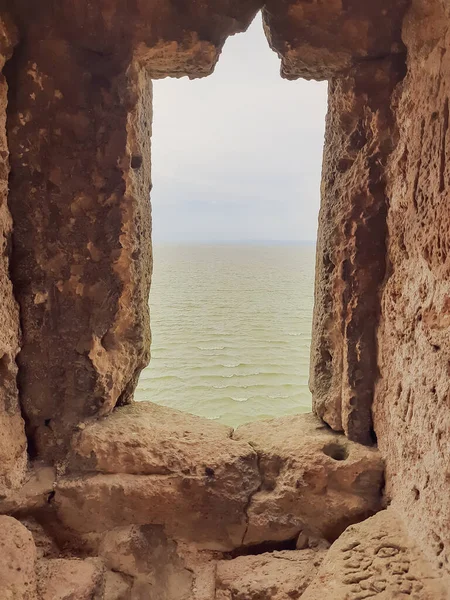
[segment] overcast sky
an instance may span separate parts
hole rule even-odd
[[[214,74],[207,78],[191,81],[186,78],[155,81],[152,150],[152,174],[153,241],[197,241],[314,240],[316,236],[326,101],[326,84],[301,80],[293,82],[284,81],[279,75],[280,61],[267,45],[259,15],[247,32],[230,38],[226,44]]]

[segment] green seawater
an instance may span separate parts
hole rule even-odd
[[[150,401],[215,420],[234,427],[246,422],[311,411],[311,396],[308,385],[314,287],[315,246],[311,244],[173,245],[154,246],[154,270],[150,302],[152,337],[152,356],[150,364],[142,373],[134,399]]]

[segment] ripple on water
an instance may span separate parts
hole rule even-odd
[[[149,400],[235,426],[248,421],[308,411],[311,407],[311,397],[307,386],[309,371],[309,353],[311,338],[315,252],[314,247],[305,245],[267,246],[156,246],[154,253],[154,274],[151,293],[152,365],[143,370],[136,394],[136,400]]]

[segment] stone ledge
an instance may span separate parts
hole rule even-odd
[[[90,472],[116,474],[121,473],[143,475],[168,475],[181,473],[186,476],[215,477],[211,470],[222,468],[244,458],[248,460],[251,469],[256,471],[256,453],[247,443],[232,440],[232,428],[189,414],[174,410],[148,402],[137,402],[118,409],[110,415],[97,421],[81,425],[81,431],[73,437],[69,463],[70,471]]]
[[[381,509],[384,465],[378,450],[350,441],[344,436],[333,431],[313,414],[303,414],[247,424],[237,429],[232,438],[249,443],[258,455],[258,462],[262,483],[260,489],[253,495],[248,510],[248,528],[243,542],[248,545],[294,538],[301,532],[334,541],[348,525],[363,520]]]
[[[304,537],[335,539],[347,525],[361,520],[381,509],[381,488],[383,480],[383,463],[377,451],[349,441],[342,435],[334,433],[312,414],[260,422],[241,427],[233,434],[231,429],[207,420],[149,403],[136,403],[116,410],[110,417],[80,425],[80,431],[74,436],[66,474],[56,482],[54,503],[59,517],[66,527],[81,534],[99,533],[128,525],[164,525],[169,536],[197,544],[199,548],[221,551],[230,551],[245,545],[294,540],[301,532]]]

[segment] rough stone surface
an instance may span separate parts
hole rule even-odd
[[[449,600],[445,584],[426,562],[416,546],[412,544],[399,521],[399,517],[389,511],[383,511],[360,524],[349,527],[329,551],[316,578],[303,595],[301,600],[322,600],[329,598],[335,600],[364,600],[368,599],[379,600]]]
[[[31,533],[16,519],[6,516],[0,516],[0,597],[4,600],[37,600],[35,572],[36,564],[36,550]]]
[[[349,0],[345,2],[312,2],[308,0],[267,0],[263,12],[267,36],[271,45],[282,57],[281,75],[289,79],[295,79],[302,77],[308,79],[329,79],[363,62],[372,61],[391,55],[402,53],[404,49],[401,39],[401,27],[403,15],[408,4],[407,0],[369,2],[362,0]]]
[[[299,551],[279,551],[253,556],[245,556],[227,561],[219,561],[217,567],[215,600],[283,600],[300,598],[307,587],[316,574],[325,554],[321,551],[303,550]]]
[[[105,0],[85,7],[68,0],[56,3],[47,0],[39,5],[30,5],[29,0],[14,0],[12,10],[25,31],[35,37],[58,37],[68,42],[73,48],[88,52],[92,57],[96,55],[113,56],[123,61],[122,66],[127,66],[131,55],[146,68],[152,77],[180,76],[201,77],[211,73],[227,38],[238,32],[245,31],[262,5],[262,0],[205,0],[201,3],[158,2],[154,0],[141,0],[131,3],[120,0]]]
[[[191,600],[216,600],[216,562],[210,558],[201,557],[199,561],[197,555],[193,561],[187,561],[187,566],[193,573],[194,577]]]
[[[15,223],[13,240],[15,249],[12,274],[24,329],[20,361],[21,401],[27,417],[29,434],[35,438],[37,451],[51,450],[53,459],[62,451],[73,428],[83,417],[110,412],[115,405],[129,401],[140,371],[149,359],[149,320],[147,303],[151,272],[149,178],[151,112],[151,83],[142,71],[129,69],[125,77],[103,56],[77,52],[61,40],[39,40],[23,50],[11,66],[15,69],[10,81],[14,89],[9,106],[8,131],[12,164],[9,202]]]
[[[8,112],[8,131],[12,162],[10,205],[15,222],[12,276],[24,326],[19,378],[29,433],[41,455],[62,456],[71,431],[82,418],[106,413],[131,399],[139,373],[149,358],[148,293],[151,270],[149,188],[151,100],[149,76],[202,76],[211,73],[227,36],[246,29],[263,2],[259,0],[210,0],[200,3],[125,2],[109,0],[83,7],[73,1],[56,3],[49,0],[30,6],[29,0],[17,0],[10,5],[24,39],[8,69],[11,101]],[[400,24],[406,2],[312,2],[284,0],[265,4],[266,31],[273,45],[283,57],[283,73],[287,76],[331,77],[356,68],[356,88],[361,84],[360,69],[383,90],[376,64],[393,55],[401,55]],[[377,271],[381,263],[374,243],[374,259],[364,265],[352,256],[338,257],[336,266],[351,265],[347,289],[360,286],[367,298],[376,298],[376,282],[370,286],[352,271]],[[377,195],[375,202],[354,197],[348,199],[362,206],[363,220],[377,220],[383,203]],[[374,312],[372,305],[364,312],[359,301],[356,317],[348,317],[347,310],[338,316],[351,320],[346,329]],[[348,376],[352,395],[358,373],[368,365],[365,348],[360,362]],[[357,105],[369,104],[373,113],[380,108],[365,97],[371,90],[362,89]],[[363,226],[365,234],[379,236],[379,226]],[[343,426],[352,439],[367,439],[368,434],[355,433]],[[370,139],[371,122],[360,128]],[[375,150],[370,154],[373,166],[380,157]],[[364,397],[367,381],[356,391]],[[328,362],[325,349],[321,361]]]
[[[104,596],[105,600],[130,600],[132,581],[124,575],[109,570],[105,575]]]
[[[378,336],[380,378],[377,385],[374,409],[375,428],[381,451],[386,460],[387,494],[408,525],[408,530],[436,567],[450,571],[450,470],[449,466],[450,442],[450,342],[448,334],[450,322],[450,235],[448,201],[450,192],[450,142],[449,119],[450,77],[450,13],[448,3],[437,0],[423,1],[415,0],[407,17],[403,36],[408,49],[408,74],[397,94],[395,107],[398,129],[397,149],[389,167],[390,210],[388,216],[389,243],[388,252],[388,278],[383,291],[381,325]]]
[[[148,297],[152,265],[150,239],[150,140],[152,115],[150,74],[203,75],[211,72],[227,36],[248,26],[260,2],[209,2],[181,7],[173,3],[141,2],[131,4],[109,0],[84,7],[74,2],[45,2],[35,6],[24,0],[17,0],[12,6],[25,37],[20,50],[9,65],[8,77],[11,89],[8,122],[11,169],[9,204],[15,222],[12,277],[24,330],[19,362],[19,379],[28,432],[41,456],[61,457],[72,429],[85,417],[106,414],[116,406],[129,403],[142,368],[148,363],[150,348]]]
[[[26,463],[26,442],[23,422],[20,411],[17,385],[16,381],[17,373],[16,357],[19,350],[19,315],[9,275],[12,223],[8,202],[9,153],[6,132],[6,115],[8,86],[2,71],[6,61],[10,58],[17,39],[15,29],[0,7],[0,499],[7,497],[11,491],[20,485],[25,473]]]
[[[172,541],[167,539],[162,526],[150,526],[138,527],[132,527],[117,529],[107,533],[100,548],[100,553],[109,569],[132,577],[131,598],[135,597],[138,591],[142,594],[145,589],[148,600],[192,600],[193,575],[191,571],[187,569],[177,552],[177,545]]]
[[[37,510],[46,506],[50,495],[53,490],[56,477],[56,472],[54,468],[38,462],[30,465],[24,476],[23,485],[9,494],[5,499],[0,499],[0,513],[6,514],[27,513]]]
[[[332,431],[311,413],[248,424],[237,429],[233,436],[236,440],[248,442],[257,452],[262,482],[258,491],[252,495],[247,511],[248,525],[244,541],[246,545],[293,539],[302,532],[333,540],[350,524],[363,519],[380,509],[384,467],[380,455],[376,449],[359,445]]]
[[[54,539],[49,534],[42,525],[34,518],[30,516],[21,519],[21,522],[28,530],[32,535],[36,548],[36,553],[37,559],[50,558],[58,558],[60,554],[60,550]]]
[[[391,94],[402,76],[403,57],[398,57],[361,65],[346,76],[332,80],[329,89],[329,110],[327,118],[322,187],[322,203],[320,212],[317,251],[315,303],[311,356],[310,388],[313,394],[314,411],[335,430],[344,431],[350,439],[366,444],[373,442],[371,409],[377,368],[376,359],[376,330],[380,309],[379,291],[385,277],[386,247],[386,219],[387,207],[385,167],[393,145],[393,120],[390,108]]]
[[[245,426],[231,440],[229,430],[150,407],[121,409],[109,420],[93,421],[130,402],[139,373],[149,358],[150,335],[147,302],[151,271],[149,188],[150,184],[151,77],[180,76],[199,77],[211,73],[227,36],[247,28],[263,0],[205,0],[201,2],[100,0],[96,2],[8,0],[0,5],[0,173],[0,512],[14,513],[30,525],[39,546],[40,598],[110,600],[132,598],[212,600],[213,560],[201,562],[189,593],[191,567],[178,563],[179,537],[192,547],[230,550],[247,545],[296,539],[298,549],[334,540],[346,526],[381,508],[382,465],[377,451],[348,442],[309,417]],[[311,381],[315,413],[334,429],[363,444],[374,443],[373,425],[386,466],[386,495],[432,566],[442,573],[450,571],[449,418],[450,311],[449,164],[450,8],[445,0],[378,1],[268,0],[263,9],[268,42],[281,56],[284,77],[330,78],[330,104],[325,143],[322,210],[320,216]],[[402,597],[439,600],[442,595],[433,569],[421,559],[393,516],[384,514],[343,534],[306,597],[354,600]],[[16,521],[1,516],[5,560],[0,561],[0,589],[7,600],[35,600],[34,564],[37,552],[28,532]],[[101,562],[54,558],[58,550],[37,524],[41,520],[58,539],[85,541],[91,534],[91,550],[101,537],[106,560],[119,559],[125,571],[134,560],[135,574],[104,572]],[[221,594],[265,595],[271,582],[250,589],[244,573],[234,579],[223,570],[266,558],[247,557],[221,565]],[[53,498],[54,472],[34,470],[27,481],[23,408],[31,458],[57,464],[60,478]],[[185,580],[176,590],[150,580],[148,574],[164,579],[166,570],[154,571],[162,555]],[[168,540],[148,542],[150,526],[164,526]],[[140,568],[140,546],[147,548],[149,560]],[[401,20],[410,3],[401,34]]]
[[[38,562],[37,571],[39,600],[99,600],[103,598],[102,588],[103,586],[103,574],[104,568],[101,562],[93,559],[89,560],[71,559],[43,559]]]
[[[148,475],[169,475],[179,472],[192,476],[205,476],[205,469],[217,467],[219,461],[225,464],[237,461],[247,453],[250,459],[255,458],[255,454],[248,445],[231,441],[232,428],[185,413],[148,402],[140,402],[118,409],[108,417],[87,424],[72,439],[71,468],[83,472],[120,473]]]
[[[231,440],[231,429],[203,419],[149,403],[138,403],[119,409],[107,418],[86,426],[74,439],[72,463],[81,472],[95,472],[99,474],[74,476],[62,479],[57,483],[55,500],[59,514],[64,523],[74,530],[83,532],[104,531],[121,525],[134,524],[164,524],[172,537],[195,541],[207,548],[222,550],[230,550],[240,545],[246,528],[245,509],[250,497],[260,484],[256,454],[249,444]]]

